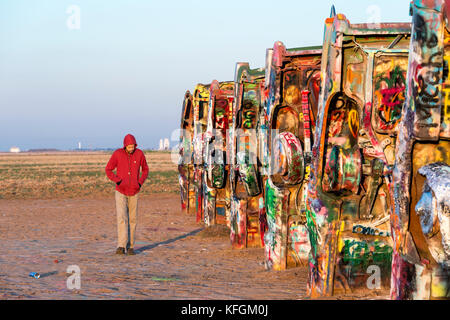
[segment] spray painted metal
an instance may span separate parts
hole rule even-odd
[[[266,269],[281,270],[306,264],[310,247],[306,224],[306,206],[305,199],[311,159],[311,145],[313,141],[312,133],[317,115],[317,103],[320,90],[320,73],[321,47],[313,47],[288,49],[280,42],[276,42],[272,50],[266,53],[272,57],[267,60],[265,85],[267,89],[266,112],[271,132],[269,142],[269,169],[268,178],[265,183],[265,204],[268,229],[264,236]]]
[[[449,77],[450,37],[447,15],[450,10],[450,0],[414,0],[411,5],[412,23],[350,24],[344,15],[332,13],[332,17],[326,20],[323,50],[316,48],[287,49],[279,41],[266,54],[266,69],[251,70],[247,64],[237,63],[235,81],[197,86],[192,96],[185,94],[181,128],[189,128],[193,117],[193,167],[179,166],[183,206],[188,210],[193,206],[189,200],[191,180],[194,184],[196,221],[204,220],[207,225],[222,223],[230,226],[232,246],[236,248],[264,245],[266,268],[278,270],[309,263],[308,291],[312,297],[372,290],[391,290],[392,299],[448,299],[450,295],[450,220],[450,81]],[[242,137],[256,127],[256,144]],[[187,147],[190,137],[182,136],[181,143]],[[191,99],[193,116],[187,107]]]
[[[224,224],[229,226],[230,220],[231,193],[230,189],[229,174],[230,152],[227,152],[227,144],[229,131],[229,127],[232,122],[234,94],[234,82],[219,82],[215,79],[211,84],[208,111],[208,117],[207,128],[205,136],[205,156],[204,161],[205,165],[204,184],[204,221],[207,226],[218,224]]]
[[[204,217],[205,188],[204,183],[205,168],[204,157],[205,133],[206,135],[208,116],[210,92],[209,90],[210,85],[199,84],[195,87],[192,100],[194,113],[194,136],[192,142],[194,165],[194,170],[193,177],[195,196],[195,205],[196,221],[198,222],[203,221]]]
[[[194,134],[194,112],[192,96],[189,90],[185,94],[183,100],[181,122],[180,127],[181,131],[180,138],[179,161],[178,165],[181,202],[182,211],[186,213],[195,213],[195,199],[196,199],[194,187],[194,172],[193,149],[192,145]]]
[[[395,166],[393,176],[394,211],[391,218],[394,253],[392,268],[391,299],[450,299],[450,150],[450,85],[449,72],[450,50],[450,36],[448,22],[450,6],[450,1],[436,0],[432,1],[416,0],[411,2],[412,25],[406,99],[398,135]]]
[[[249,63],[237,63],[235,73],[235,91],[232,126],[230,126],[230,140],[229,144],[230,160],[231,209],[230,224],[230,238],[233,248],[262,247],[265,228],[265,215],[261,169],[261,159],[259,159],[259,138],[258,134],[260,115],[263,108],[265,69],[250,69]]]
[[[408,61],[408,50],[411,24],[392,23],[371,25],[363,24],[350,24],[343,14],[333,15],[326,19],[321,71],[322,85],[318,106],[318,117],[313,150],[313,159],[309,185],[306,217],[311,246],[309,261],[309,273],[308,290],[311,297],[328,296],[335,294],[376,290],[388,290],[390,286],[392,251],[392,240],[390,234],[390,217],[392,205],[389,194],[395,157],[396,128],[401,118],[401,109],[405,98],[406,76]]]

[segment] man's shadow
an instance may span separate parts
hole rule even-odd
[[[204,229],[202,228],[200,228],[186,234],[181,235],[177,237],[160,242],[152,244],[142,247],[135,249],[135,253],[138,254],[145,251],[150,250],[160,245],[171,244],[169,243],[175,242],[182,239],[192,236],[198,233]]]

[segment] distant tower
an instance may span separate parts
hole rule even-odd
[[[168,138],[165,138],[164,141],[164,150],[169,150],[170,147],[170,143]]]
[[[163,139],[160,139],[159,148],[159,150],[163,150],[164,146],[163,143]]]
[[[81,142],[78,142],[78,149],[81,150]]]

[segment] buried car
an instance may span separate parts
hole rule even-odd
[[[195,199],[196,199],[194,187],[194,165],[193,160],[192,145],[194,133],[194,113],[192,99],[192,95],[188,89],[184,96],[182,108],[182,114],[180,127],[181,131],[180,138],[179,161],[178,165],[182,212],[191,213],[195,213]]]
[[[265,72],[263,68],[251,70],[248,63],[237,63],[235,74],[235,90],[233,118],[230,134],[229,150],[230,154],[230,169],[231,203],[230,230],[230,238],[233,248],[262,247],[265,228],[265,217],[262,181],[260,169],[261,160],[258,158],[259,152],[258,126],[263,105]]]
[[[344,293],[371,292],[390,289],[392,252],[392,243],[390,228],[391,203],[389,193],[392,176],[392,167],[395,161],[396,128],[401,118],[401,109],[405,99],[406,76],[408,61],[408,52],[411,23],[351,24],[342,13],[337,15],[333,11],[332,17],[326,19],[322,61],[322,86],[318,107],[318,117],[313,150],[313,160],[308,192],[306,217],[311,246],[309,261],[308,291],[311,297],[328,296]]]
[[[312,132],[314,128],[317,114],[317,103],[320,90],[320,75],[321,47],[311,47],[287,49],[282,42],[276,42],[272,50],[267,52],[270,58],[266,60],[266,80],[265,85],[268,92],[265,107],[265,113],[268,118],[268,126],[270,130],[269,147],[270,151],[268,177],[265,182],[264,199],[267,224],[267,231],[264,236],[265,254],[265,264],[267,269],[281,270],[306,264],[310,247],[306,226],[305,209],[305,199],[311,155]]]
[[[231,200],[230,183],[228,178],[230,169],[229,162],[230,153],[226,151],[229,131],[229,127],[232,122],[233,105],[234,97],[234,82],[219,82],[215,80],[211,83],[208,113],[207,129],[205,134],[204,175],[204,221],[207,226],[221,224],[229,226],[230,220],[230,198]]]
[[[194,129],[192,142],[193,158],[194,163],[193,172],[193,179],[195,198],[195,207],[196,221],[198,222],[203,221],[204,215],[204,176],[205,172],[204,165],[204,147],[205,135],[207,127],[208,108],[210,93],[209,91],[210,85],[196,84],[192,98],[194,118]]]
[[[416,0],[411,2],[412,25],[406,99],[400,124],[397,142],[397,157],[393,174],[394,211],[391,218],[394,248],[391,295],[391,299],[450,299],[450,137],[450,81],[449,74],[450,46],[449,19],[450,1],[437,0],[433,1]]]

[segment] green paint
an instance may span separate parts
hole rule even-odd
[[[221,188],[224,184],[224,172],[225,170],[224,165],[220,164],[217,164],[213,166],[212,171],[212,177],[213,181],[212,182],[214,187],[217,188]]]
[[[307,229],[308,231],[310,241],[312,257],[316,257],[317,256],[318,248],[318,230],[316,224],[316,216],[314,212],[307,209],[306,212]]]
[[[158,277],[151,277],[151,280],[156,281],[177,281],[181,279],[176,278],[172,278]]]
[[[351,239],[344,239],[344,245],[341,251],[342,259],[342,263],[348,267],[350,266],[351,274],[355,275],[365,273],[367,269],[370,265],[378,265],[381,269],[383,273],[390,272],[393,248],[385,243],[378,240],[371,241],[367,241]]]

